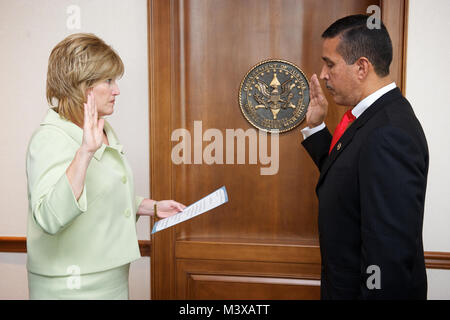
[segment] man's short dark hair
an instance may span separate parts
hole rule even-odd
[[[371,62],[374,67],[376,74],[381,77],[386,77],[389,73],[389,67],[392,61],[393,55],[392,42],[385,26],[380,20],[380,28],[369,29],[367,25],[367,21],[370,16],[361,14],[359,15],[353,15],[342,18],[333,23],[322,35],[323,39],[339,37],[340,35],[341,39],[336,51],[341,55],[347,64],[353,64],[361,57],[365,57]]]

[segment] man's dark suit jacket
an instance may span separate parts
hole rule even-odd
[[[426,299],[427,285],[422,238],[422,229],[429,156],[426,139],[421,126],[408,102],[397,88],[388,92],[372,104],[346,131],[334,147],[330,155],[328,153],[332,137],[327,127],[307,138],[302,143],[320,170],[320,176],[316,189],[319,201],[319,236],[322,262],[321,291],[321,299]],[[379,267],[381,289],[370,289],[366,282],[375,283],[375,271],[367,268],[372,265]]]

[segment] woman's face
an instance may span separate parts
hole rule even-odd
[[[114,112],[115,97],[121,93],[115,79],[109,79],[104,81],[96,83],[93,87],[88,90],[87,93],[88,94],[92,91],[94,95],[95,102],[97,107],[98,115],[99,118],[105,116],[110,115]]]

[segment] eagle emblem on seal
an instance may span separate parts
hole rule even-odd
[[[309,83],[304,73],[296,66],[292,63],[282,60],[265,60],[252,68],[246,75],[241,83],[239,95],[239,104],[242,112],[246,119],[254,126],[262,130],[269,132],[277,131],[280,132],[285,132],[294,128],[304,120],[309,102]]]

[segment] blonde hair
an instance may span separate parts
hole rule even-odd
[[[49,58],[47,78],[46,95],[48,103],[58,112],[60,116],[79,125],[83,124],[84,118],[83,105],[86,101],[86,89],[92,87],[95,83],[109,79],[114,79],[122,76],[124,72],[124,66],[122,60],[114,50],[102,40],[93,34],[80,33],[70,35],[55,46],[51,53]]]

